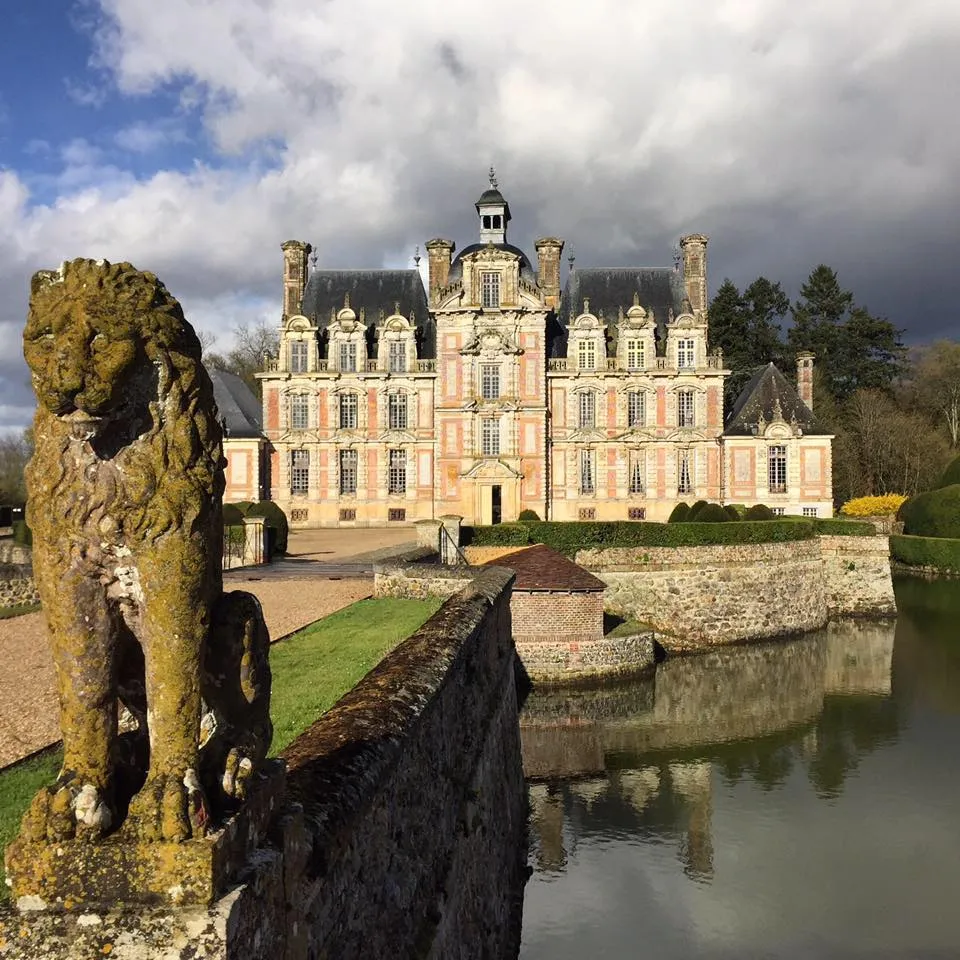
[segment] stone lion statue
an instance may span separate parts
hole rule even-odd
[[[243,796],[245,779],[264,757],[270,741],[268,639],[259,604],[250,593],[222,593],[222,504],[224,459],[211,382],[200,361],[201,346],[177,302],[155,276],[128,265],[80,259],[34,275],[23,347],[39,403],[35,419],[35,453],[27,469],[28,513],[34,540],[34,572],[49,627],[57,675],[65,759],[56,783],[39,791],[23,821],[23,834],[30,840],[96,839],[122,824],[140,839],[177,841],[204,835],[219,803]]]

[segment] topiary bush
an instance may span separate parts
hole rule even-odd
[[[904,504],[901,512],[906,535],[929,537],[960,538],[960,483],[924,493],[910,499]]]
[[[287,517],[281,508],[275,503],[271,501],[262,501],[251,506],[245,514],[249,517],[264,516],[266,526],[273,528],[276,532],[275,538],[274,553],[285,554],[287,550],[289,527]]]
[[[251,501],[240,501],[232,504],[237,507],[241,512],[245,516],[250,508],[255,504]]]
[[[529,509],[525,509],[520,511],[518,519],[520,521],[540,521],[540,518],[536,512],[536,511]]]
[[[240,509],[238,504],[232,503],[223,503],[223,524],[225,528],[238,525],[242,525],[244,516],[244,512]]]
[[[741,513],[737,509],[735,505],[729,504],[722,507],[727,516],[728,521],[735,522],[739,522],[741,519]]]
[[[688,521],[691,507],[685,502],[681,502],[676,504],[668,519],[667,523],[677,523]]]
[[[707,500],[698,500],[692,505],[686,522],[696,522],[701,511],[709,505]]]
[[[729,522],[730,518],[724,508],[720,504],[714,503],[709,503],[700,510],[696,517],[696,522],[703,523],[722,523]]]
[[[749,521],[771,521],[775,519],[775,516],[770,508],[764,504],[755,504],[746,510],[744,516],[744,520]]]
[[[957,484],[960,484],[960,455],[950,462],[944,472],[939,484],[939,489]]]

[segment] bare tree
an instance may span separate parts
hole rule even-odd
[[[948,431],[952,447],[957,448],[960,443],[960,343],[948,340],[941,340],[917,351],[916,358],[911,371],[911,387],[918,406],[940,419]]]
[[[225,354],[218,352],[208,352],[205,345],[204,362],[208,367],[220,369],[236,374],[248,385],[257,397],[262,397],[261,383],[254,374],[265,369],[267,358],[276,356],[279,349],[279,333],[277,328],[263,321],[253,324],[241,324],[234,328],[235,346]],[[211,347],[215,341],[215,337],[207,341]]]
[[[0,504],[21,504],[25,502],[26,496],[24,481],[24,467],[32,454],[33,444],[33,432],[31,426],[18,435],[11,435],[0,437]]]

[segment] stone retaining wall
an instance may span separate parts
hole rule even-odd
[[[12,538],[0,539],[0,564],[28,565],[32,565],[32,550],[29,546],[25,546],[14,542]]]
[[[0,608],[5,608],[23,605],[31,605],[40,603],[39,593],[32,575],[32,567],[28,565],[0,563]]]
[[[658,640],[669,650],[695,649],[710,645],[772,637],[820,628],[833,616],[888,616],[896,612],[886,537],[830,537],[784,543],[705,546],[678,548],[624,548],[579,551],[576,560],[606,583],[605,600],[607,610],[652,624],[658,633]]]
[[[458,592],[478,575],[480,568],[446,566],[439,564],[427,564],[396,562],[374,563],[374,596],[419,599],[430,597],[448,598]]]
[[[333,956],[339,960],[517,956],[525,874],[526,797],[521,761],[509,604],[513,576],[507,571],[488,568],[395,650],[283,753],[288,765],[285,793],[277,797],[268,842],[254,853],[242,883],[210,908],[83,910],[15,914],[0,906],[0,956],[14,958],[116,958],[190,957],[196,960],[302,960]]]

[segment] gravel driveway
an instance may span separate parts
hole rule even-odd
[[[42,612],[0,621],[0,768],[59,739],[58,714],[54,670],[46,635],[46,622]],[[354,580],[294,579],[270,580],[248,579],[240,572],[226,577],[225,589],[245,589],[257,595],[261,602],[271,637],[277,639],[360,599],[372,595],[372,580]]]

